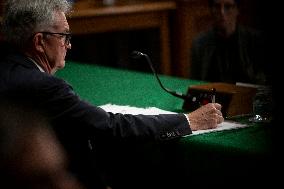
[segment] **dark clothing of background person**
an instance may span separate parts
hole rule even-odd
[[[221,82],[234,83],[239,82],[257,84],[266,84],[267,80],[267,73],[265,73],[265,64],[267,64],[265,56],[265,39],[262,32],[240,26],[238,26],[235,32],[229,38],[224,38],[220,37],[216,34],[214,29],[209,30],[211,31],[201,33],[200,35],[193,40],[191,54],[192,58],[191,71],[191,78],[194,79],[203,80],[213,82]]]

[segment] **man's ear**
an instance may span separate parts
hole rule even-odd
[[[33,38],[33,45],[36,50],[40,52],[44,52],[44,37],[42,33],[36,33]]]

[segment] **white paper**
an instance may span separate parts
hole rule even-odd
[[[126,106],[111,104],[106,104],[101,106],[99,106],[103,109],[108,112],[116,113],[129,114],[136,115],[140,114],[147,115],[169,114],[176,114],[176,112],[173,112],[164,110],[154,107],[141,108],[130,106]],[[225,121],[218,125],[217,128],[204,130],[193,131],[192,134],[185,136],[184,137],[196,135],[206,133],[219,131],[226,130],[236,129],[245,127],[249,126],[247,124],[243,124],[235,122],[225,120]]]
[[[166,111],[155,107],[141,108],[130,106],[126,106],[110,104],[106,104],[106,105],[99,106],[103,109],[108,112],[116,113],[129,114],[136,115],[140,114],[149,115],[168,114],[177,114],[174,112]]]

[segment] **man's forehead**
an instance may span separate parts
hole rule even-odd
[[[53,27],[53,28],[62,30],[67,31],[69,31],[69,26],[68,22],[66,18],[66,16],[64,12],[56,12],[55,19],[55,23]]]

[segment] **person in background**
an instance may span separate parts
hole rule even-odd
[[[36,108],[42,110],[47,116],[51,120],[51,124],[60,142],[66,151],[70,162],[70,169],[75,176],[88,188],[105,188],[107,184],[105,173],[102,167],[103,166],[100,149],[108,150],[108,148],[103,146],[109,143],[115,144],[118,141],[126,141],[130,143],[137,141],[163,141],[180,138],[181,136],[191,134],[193,130],[209,129],[214,128],[224,120],[221,111],[221,105],[217,103],[209,103],[192,112],[185,114],[181,113],[177,114],[155,115],[132,115],[114,114],[106,111],[81,99],[73,90],[71,86],[63,80],[54,76],[56,71],[65,67],[65,57],[68,50],[71,49],[71,35],[67,17],[72,9],[72,3],[66,0],[7,0],[5,5],[3,19],[3,33],[6,41],[10,46],[12,51],[2,58],[0,65],[0,94],[12,97],[15,99],[34,104]]]
[[[239,82],[264,85],[268,84],[269,76],[267,66],[265,48],[265,32],[242,26],[238,21],[238,17],[240,13],[240,0],[209,0],[208,2],[213,23],[213,27],[208,31],[203,32],[193,39],[191,53],[191,71],[190,69],[191,79],[205,80],[211,82],[221,82],[234,83]]]
[[[68,169],[68,159],[63,148],[49,124],[49,123],[45,116],[34,109],[30,105],[26,105],[23,103],[15,103],[15,101],[7,101],[8,99],[1,96],[0,101],[0,173],[1,187],[2,189],[7,188],[12,189],[16,188],[29,189],[83,189],[83,187],[72,173]]]

